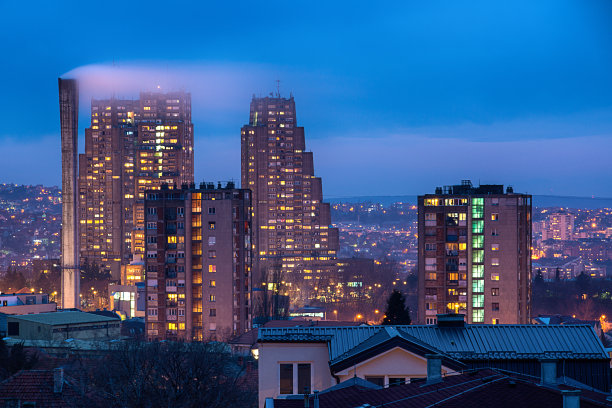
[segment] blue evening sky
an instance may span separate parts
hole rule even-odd
[[[322,177],[326,197],[432,193],[435,187],[469,178],[476,182],[512,184],[517,191],[541,194],[612,197],[612,2],[608,0],[476,1],[264,1],[260,2],[112,1],[61,1],[55,2],[0,0],[0,74],[3,80],[0,104],[1,182],[60,184],[59,131],[57,77],[65,74],[82,80],[80,132],[88,125],[89,98],[115,95],[133,98],[139,89],[185,89],[192,93],[196,143],[196,180],[240,180],[240,128],[247,120],[251,94],[265,95],[274,90],[279,79],[282,94],[296,97],[299,124],[306,129],[307,147],[314,152],[316,174]]]

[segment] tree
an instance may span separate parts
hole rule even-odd
[[[575,281],[577,288],[580,292],[580,294],[585,294],[589,293],[590,283],[590,276],[584,273],[584,271],[577,276]]]
[[[407,325],[411,324],[410,312],[409,308],[405,304],[405,298],[403,294],[397,290],[393,290],[389,298],[387,303],[387,307],[384,318],[382,324],[385,325],[398,325],[400,324]]]
[[[172,407],[182,408],[201,407],[215,408],[219,407],[257,407],[257,389],[249,379],[248,368],[252,362],[232,355],[227,345],[219,342],[197,343],[157,342],[152,343],[130,342],[118,346],[116,350],[109,353],[104,363],[105,370],[98,370],[92,374],[92,385],[106,395],[109,408]]]

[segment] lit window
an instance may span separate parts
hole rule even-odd
[[[212,273],[216,272],[216,265],[209,265],[208,271]]]
[[[491,276],[491,280],[495,281],[499,281],[500,277],[499,273],[492,273]]]
[[[491,263],[492,266],[499,266],[499,259],[497,258],[492,258]]]
[[[494,296],[499,296],[500,291],[499,288],[492,288],[491,291],[491,295]]]
[[[499,218],[499,214],[497,213],[492,213],[491,216],[491,220],[493,221],[497,221]]]
[[[216,287],[216,282],[215,280],[211,280],[209,283],[209,287]]]

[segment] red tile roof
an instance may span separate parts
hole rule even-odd
[[[60,408],[66,407],[85,406],[93,407],[94,406],[88,396],[82,395],[74,380],[64,375],[64,382],[61,393],[54,393],[54,370],[23,370],[0,383],[0,401],[13,400],[20,400],[22,404],[25,402],[35,402],[37,407]]]
[[[427,407],[454,408],[476,406],[483,408],[538,408],[562,406],[562,390],[573,390],[578,388],[563,385],[552,387],[540,385],[538,380],[522,376],[509,375],[496,370],[485,369],[458,375],[448,376],[440,383],[428,385],[423,381],[376,390],[356,386],[352,386],[332,391],[319,393],[319,408],[353,408],[368,404],[373,407],[398,408],[423,408]],[[581,400],[581,408],[605,407],[607,394],[582,389]],[[274,399],[274,408],[304,408],[304,398],[299,399]],[[311,399],[310,406],[315,406]]]

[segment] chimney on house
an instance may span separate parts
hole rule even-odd
[[[54,393],[61,393],[63,388],[64,379],[64,375],[63,368],[59,367],[61,368],[55,368],[53,371],[53,387]]]
[[[553,385],[557,384],[557,359],[540,359],[541,367],[541,384],[546,385]]]
[[[442,356],[438,354],[427,354],[425,356],[427,360],[427,377],[426,384],[428,385],[438,383],[442,381],[441,368]]]
[[[580,397],[581,391],[579,390],[562,390],[563,404],[563,408],[580,408]]]

